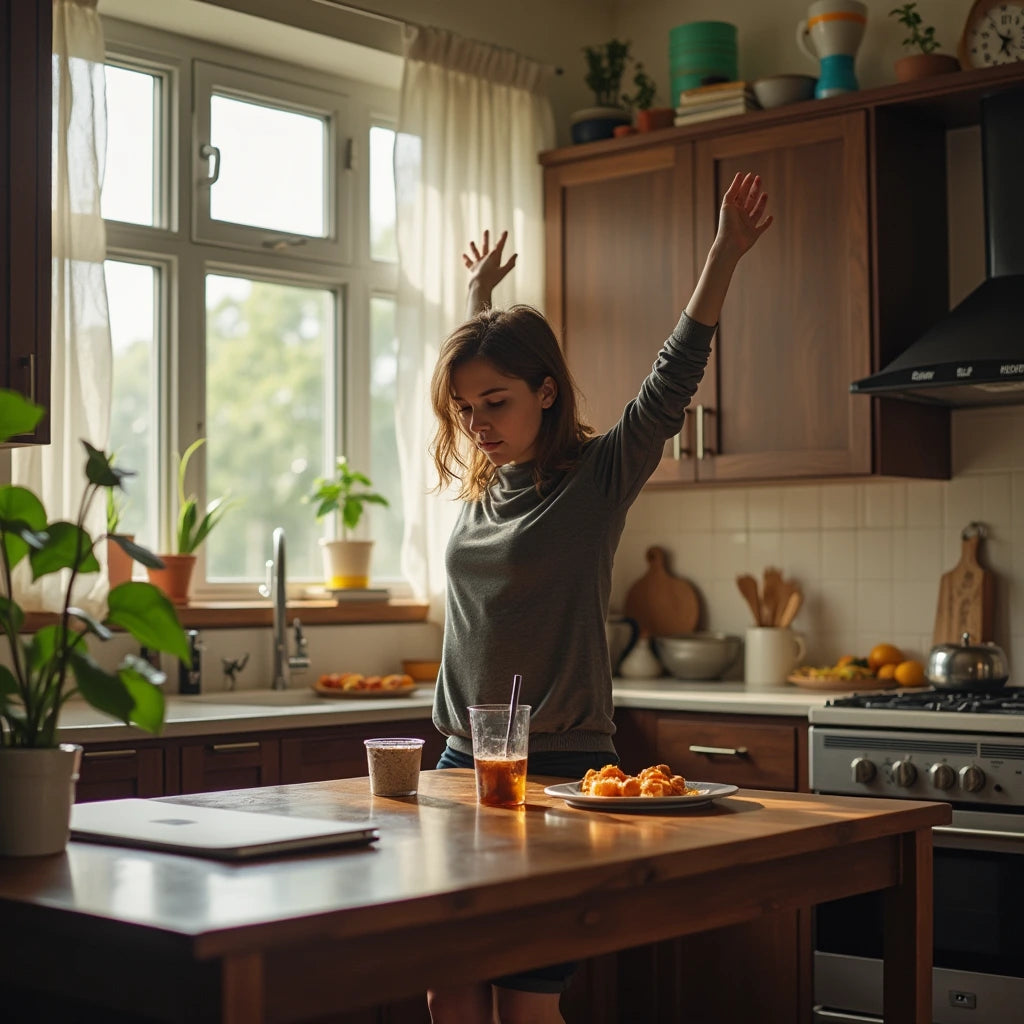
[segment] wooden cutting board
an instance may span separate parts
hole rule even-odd
[[[978,560],[978,548],[984,532],[978,525],[971,523],[962,533],[962,551],[959,564],[941,577],[933,640],[935,644],[959,644],[963,633],[969,633],[972,644],[992,640],[994,584],[993,574],[981,566]]]
[[[687,580],[672,575],[667,568],[667,554],[663,548],[655,546],[646,551],[648,571],[630,587],[625,599],[624,614],[637,622],[642,636],[670,636],[694,632],[698,626],[700,611],[699,599],[696,590]]]

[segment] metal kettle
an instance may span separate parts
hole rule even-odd
[[[998,645],[988,642],[972,644],[969,633],[963,633],[959,644],[940,644],[931,649],[926,669],[927,678],[937,689],[977,691],[993,690],[1003,687],[1008,680],[1009,672],[1006,655]]]

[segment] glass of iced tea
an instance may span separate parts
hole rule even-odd
[[[472,740],[478,800],[483,805],[501,807],[516,807],[525,803],[529,732],[530,706],[521,704],[516,707],[509,730],[509,704],[493,704],[469,707]]]

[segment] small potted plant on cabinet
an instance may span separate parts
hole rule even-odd
[[[905,26],[909,34],[903,39],[903,46],[911,52],[895,61],[894,68],[898,81],[905,82],[959,70],[959,62],[955,57],[934,52],[941,47],[935,36],[934,26],[923,26],[923,19],[917,11],[915,1],[890,10],[889,15]]]
[[[629,111],[620,105],[620,90],[622,77],[629,57],[630,43],[614,39],[601,46],[587,46],[583,48],[587,67],[585,83],[594,94],[594,106],[578,110],[571,115],[571,135],[573,143],[583,143],[612,137],[616,126],[629,125],[631,120]]]
[[[138,655],[126,654],[113,673],[101,667],[89,654],[89,642],[110,640],[113,627],[126,631],[140,644],[185,659],[189,656],[186,638],[171,604],[157,588],[145,582],[126,582],[110,589],[103,623],[73,604],[78,577],[100,571],[93,540],[83,525],[99,490],[120,490],[128,471],[113,467],[110,456],[84,442],[86,486],[76,522],[49,521],[42,502],[30,489],[12,485],[0,487],[0,630],[7,639],[6,664],[0,664],[0,855],[23,856],[59,853],[68,841],[71,805],[82,747],[59,742],[58,721],[66,701],[77,693],[94,708],[111,717],[159,734],[164,720],[163,675]],[[62,573],[62,611],[30,635],[23,635],[27,617],[14,595],[13,570],[23,561],[30,567],[32,579]],[[0,390],[0,442],[32,432],[45,411],[12,391]],[[131,543],[128,552],[145,565],[160,565],[157,556]]]
[[[205,513],[200,517],[198,509],[198,500],[194,493],[186,495],[185,480],[190,459],[198,448],[205,442],[205,438],[199,438],[188,447],[178,461],[177,479],[178,510],[174,540],[175,552],[161,555],[163,566],[159,568],[148,567],[149,580],[163,590],[175,605],[187,605],[196,556],[195,552],[233,504],[223,496],[208,503]]]
[[[314,492],[305,500],[316,503],[316,518],[320,520],[335,512],[339,514],[341,529],[341,539],[322,539],[320,543],[323,551],[325,585],[328,590],[366,589],[369,585],[373,541],[350,540],[349,534],[358,526],[366,504],[374,504],[386,507],[390,504],[381,494],[357,488],[372,488],[372,482],[366,475],[351,468],[345,455],[337,459],[333,478],[319,477],[314,482]]]
[[[674,109],[665,107],[652,107],[656,94],[656,84],[647,74],[642,63],[637,62],[633,79],[636,92],[630,95],[625,93],[622,98],[627,105],[635,109],[635,125],[638,132],[646,132],[671,127],[674,120]]]

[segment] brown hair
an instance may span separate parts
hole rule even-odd
[[[453,332],[443,343],[431,380],[431,401],[439,424],[430,450],[439,476],[438,490],[446,488],[453,480],[461,481],[460,499],[476,500],[482,496],[497,470],[481,451],[469,445],[453,401],[453,376],[458,368],[476,357],[489,361],[502,375],[523,380],[534,393],[548,376],[554,380],[558,391],[552,405],[544,410],[534,458],[533,480],[539,492],[554,474],[572,468],[584,443],[595,432],[580,419],[577,389],[553,331],[543,315],[531,306],[517,305],[505,310],[485,309]]]

